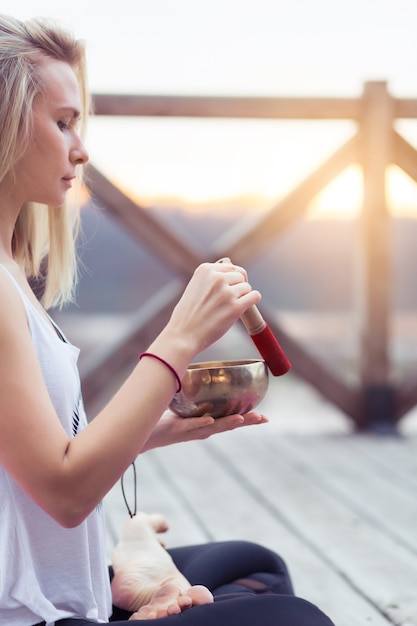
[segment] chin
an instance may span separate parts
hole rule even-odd
[[[66,199],[66,195],[62,193],[62,195],[51,197],[52,196],[46,197],[31,198],[30,201],[38,204],[45,205],[49,206],[53,208],[61,208],[65,203]]]
[[[44,203],[51,207],[55,209],[57,209],[62,208],[65,203],[66,199],[66,198],[65,194],[64,196],[59,198],[51,198],[47,201]]]

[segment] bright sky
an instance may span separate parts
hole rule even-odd
[[[56,18],[87,42],[90,83],[93,92],[291,96],[359,96],[367,80],[386,80],[393,96],[417,98],[417,0],[244,0],[73,0],[69,3],[56,0],[2,0],[1,11],[23,19],[36,14]],[[90,126],[88,145],[93,163],[141,198],[176,197],[189,201],[206,203],[225,198],[257,198],[258,207],[269,205],[326,157],[353,132],[350,123],[251,122],[220,120],[126,119],[119,122],[96,118]],[[338,203],[342,211],[348,212],[360,200],[359,173],[350,169],[321,202],[329,208]],[[400,204],[417,206],[417,193],[414,185],[394,170],[390,176],[394,178]],[[401,127],[409,140],[417,145],[417,122]]]

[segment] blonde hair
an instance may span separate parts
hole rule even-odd
[[[7,174],[12,175],[16,163],[24,153],[31,139],[33,100],[43,89],[37,70],[39,61],[46,57],[63,61],[69,64],[75,72],[79,85],[82,108],[81,114],[82,122],[81,135],[83,136],[90,105],[87,87],[84,44],[49,20],[36,18],[23,22],[8,16],[0,15],[0,182]],[[22,208],[15,226],[12,243],[14,256],[29,279],[35,279],[42,283],[42,302],[46,308],[62,305],[73,298],[77,277],[77,268],[75,242],[78,229],[80,200],[57,208],[28,202]],[[81,191],[82,167],[77,166],[78,190]]]

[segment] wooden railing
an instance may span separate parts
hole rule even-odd
[[[352,419],[358,429],[382,429],[395,431],[396,424],[417,402],[417,370],[408,373],[398,385],[392,381],[389,350],[390,294],[390,264],[389,219],[385,187],[386,171],[389,165],[396,164],[417,183],[417,152],[394,128],[395,120],[401,118],[417,118],[417,99],[396,99],[391,96],[385,82],[368,82],[360,98],[259,98],[110,95],[99,94],[94,97],[95,114],[118,116],[169,116],[239,118],[331,120],[351,119],[357,124],[357,133],[285,197],[278,202],[254,224],[242,232],[242,226],[227,233],[213,245],[210,259],[201,256],[112,184],[91,165],[87,179],[91,191],[138,240],[155,251],[158,257],[178,274],[179,279],[168,285],[139,313],[124,338],[101,354],[82,371],[84,393],[87,404],[96,392],[120,366],[128,362],[162,327],[191,273],[200,262],[228,256],[237,263],[245,265],[296,220],[304,215],[309,203],[321,190],[350,165],[358,164],[363,172],[363,203],[360,219],[361,231],[359,304],[357,312],[360,320],[360,360],[357,385],[349,384],[336,374],[334,369],[316,358],[277,323],[274,312],[263,309],[264,316],[291,360],[296,373],[311,384]]]

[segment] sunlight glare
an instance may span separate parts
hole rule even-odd
[[[342,219],[352,219],[357,217],[361,208],[363,195],[362,190],[362,172],[358,166],[351,166],[345,170],[319,193],[311,203],[307,214],[308,218],[313,219],[335,218]]]
[[[396,217],[402,217],[417,218],[417,183],[413,180],[402,170],[397,166],[393,165],[388,168],[387,179],[387,203],[391,214]]]

